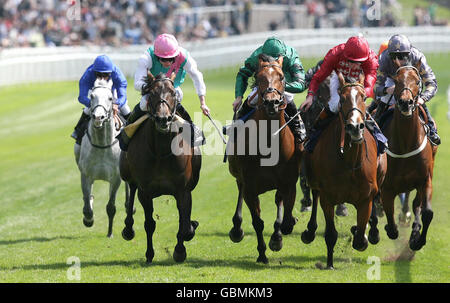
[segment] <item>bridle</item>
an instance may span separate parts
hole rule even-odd
[[[98,104],[93,107],[90,108],[90,112],[91,116],[92,119],[92,115],[97,108],[100,107],[104,109],[107,114],[107,116],[105,119],[105,121],[110,121],[113,109],[112,103],[113,105],[113,101],[111,98],[111,105],[108,110],[105,106],[101,105],[103,104]],[[91,92],[91,96],[95,89],[100,88],[105,88],[111,91],[111,96],[112,94],[112,89],[106,86],[100,85],[92,88]],[[94,126],[95,128],[95,125]]]
[[[342,107],[343,100],[341,97],[340,104],[340,112],[345,122],[346,120],[347,122],[349,116],[351,112],[356,111],[360,113],[365,124],[366,120],[366,115],[357,107],[353,107],[344,114]],[[357,86],[362,88],[364,90],[365,86],[359,83],[347,83],[341,87],[339,91],[340,95],[342,94],[343,89],[349,87],[353,87]]]
[[[260,94],[262,101],[262,105],[266,108],[271,104],[275,105],[274,106],[274,110],[277,111],[281,109],[285,109],[287,105],[285,99],[284,92],[281,91],[274,87],[268,86],[264,91],[260,92]],[[274,93],[275,91],[279,96],[279,98],[274,100],[272,99],[270,100],[266,99],[266,95],[270,93]],[[276,67],[280,69],[282,67],[277,64],[269,64],[262,67],[263,68]],[[285,81],[284,76],[282,82],[284,88]]]
[[[422,91],[422,85],[421,86],[420,84],[418,93],[415,96],[411,88],[405,86],[396,94],[395,98],[397,106],[401,106],[401,103],[407,102],[400,99],[401,94],[402,96],[403,91],[409,91],[413,97],[412,101],[413,99],[414,104],[412,108],[412,112],[414,112],[418,106],[417,100],[420,95]],[[402,66],[398,68],[395,74],[398,75],[399,71],[402,69],[413,69],[416,73],[419,79],[419,83],[422,84],[422,78],[421,77],[419,72],[417,68],[413,66],[408,65],[406,66]]]
[[[175,96],[175,103],[172,109],[171,110],[169,102],[166,99],[162,98],[160,93],[159,98],[155,104],[153,108],[151,105],[151,101],[150,103],[148,99],[147,106],[147,110],[149,114],[151,119],[154,120],[157,118],[156,112],[156,108],[158,105],[163,103],[167,105],[171,114],[168,118],[168,121],[171,123],[173,120],[176,113],[176,111],[178,104],[178,100]],[[155,84],[157,82],[169,81],[172,85],[173,87],[174,83],[171,79],[166,77],[167,78],[156,79],[152,81],[151,85]],[[150,100],[152,96],[150,93],[149,98]]]

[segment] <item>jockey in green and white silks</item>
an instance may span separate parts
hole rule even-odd
[[[204,82],[202,73],[198,69],[197,64],[188,51],[179,45],[175,37],[169,34],[162,34],[157,37],[153,46],[151,46],[140,56],[137,69],[135,73],[135,81],[134,86],[140,93],[145,83],[145,79],[148,70],[155,76],[163,72],[169,78],[173,72],[177,75],[174,82],[178,103],[177,112],[182,118],[190,123],[194,132],[195,140],[194,145],[204,144],[204,138],[201,131],[194,125],[190,116],[181,103],[183,97],[183,93],[181,87],[185,79],[186,73],[189,74],[192,80],[200,102],[200,107],[204,115],[209,115],[209,109],[206,103],[205,97],[206,93],[206,86]],[[132,112],[126,124],[131,124],[146,113],[147,109],[147,95],[144,95],[135,107]]]
[[[279,56],[283,56],[283,61],[282,68],[285,78],[285,90],[284,95],[287,105],[285,111],[288,116],[292,117],[297,114],[297,109],[294,102],[294,94],[303,92],[307,87],[305,83],[305,73],[297,51],[293,48],[287,45],[281,40],[275,37],[270,37],[245,60],[244,65],[240,68],[236,78],[235,91],[235,100],[233,103],[233,109],[236,111],[242,103],[242,107],[239,111],[237,117],[242,118],[252,109],[247,102],[241,102],[248,85],[248,79],[256,74],[259,62],[259,56],[262,54],[268,55],[276,60]],[[303,122],[298,114],[289,124],[294,136],[298,142],[302,142],[305,138],[306,134]],[[248,95],[247,99],[254,105],[258,98],[253,98],[257,93],[256,86]]]

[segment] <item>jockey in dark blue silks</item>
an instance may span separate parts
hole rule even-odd
[[[423,53],[413,46],[411,44],[407,37],[403,35],[395,35],[390,38],[387,49],[382,52],[379,57],[379,66],[376,83],[374,88],[375,94],[378,100],[378,105],[375,120],[382,123],[384,119],[383,114],[390,104],[394,104],[395,100],[393,96],[395,85],[393,78],[397,71],[393,61],[397,58],[402,66],[416,66],[420,63],[418,71],[424,88],[421,91],[418,100],[419,105],[421,104],[428,118],[428,136],[431,142],[435,145],[441,144],[440,136],[439,138],[435,124],[425,103],[429,102],[437,92],[437,83],[436,78]]]
[[[78,101],[85,106],[81,116],[71,136],[76,140],[77,144],[80,144],[86,130],[90,116],[89,117],[90,105],[90,92],[94,85],[94,83],[99,77],[113,82],[112,88],[115,99],[114,103],[115,110],[119,109],[121,114],[126,120],[130,114],[130,109],[127,103],[127,81],[124,75],[116,65],[114,65],[110,58],[106,55],[100,55],[95,60],[93,64],[88,67],[79,81],[79,92]]]

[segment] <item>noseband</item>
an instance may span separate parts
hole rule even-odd
[[[177,98],[175,96],[175,103],[173,108],[171,109],[168,101],[161,97],[161,94],[158,98],[160,99],[156,102],[154,109],[150,104],[150,102],[147,102],[147,108],[151,119],[154,120],[157,118],[156,112],[156,108],[158,105],[163,103],[166,104],[169,109],[171,114],[168,119],[169,122],[173,122],[172,121],[176,113],[178,102]],[[170,81],[171,84],[174,85],[173,81],[169,78],[160,78],[162,79],[157,79],[153,80],[152,85],[156,83],[157,82]]]

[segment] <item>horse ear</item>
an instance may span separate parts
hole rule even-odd
[[[170,79],[173,83],[176,77],[176,73],[174,72],[172,72],[170,78]]]
[[[345,79],[342,73],[340,71],[338,74],[338,77],[340,84],[341,87],[345,85]]]
[[[153,74],[149,71],[151,70],[147,70],[147,77],[149,82],[153,82],[154,78]]]
[[[358,82],[362,85],[364,85],[365,76],[364,73],[360,73],[359,75],[359,79]]]
[[[282,66],[284,58],[284,57],[280,55],[276,61],[279,66]]]

